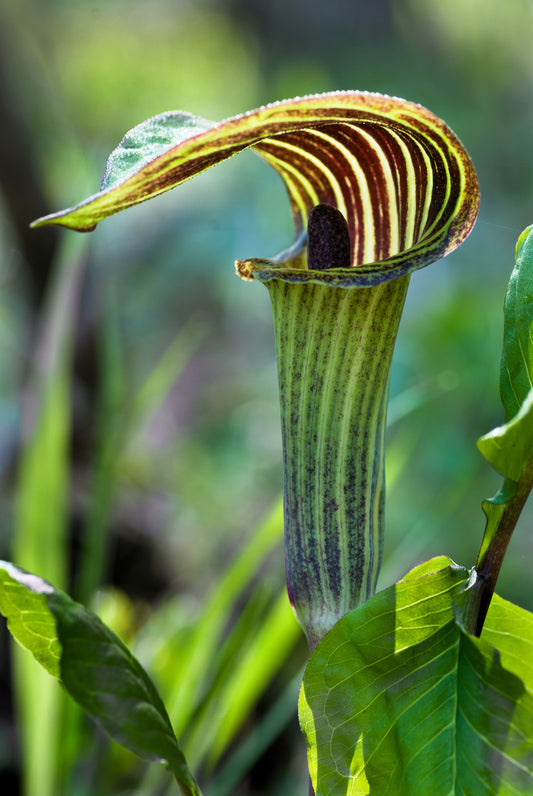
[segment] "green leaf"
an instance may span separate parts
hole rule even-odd
[[[363,286],[414,271],[443,256],[466,238],[475,220],[479,199],[478,183],[471,161],[459,141],[444,123],[425,108],[404,100],[366,92],[336,92],[278,102],[215,124],[179,111],[154,117],[132,129],[109,158],[101,191],[74,207],[37,220],[32,226],[57,224],[81,231],[91,231],[101,219],[158,195],[243,150],[252,148],[281,174],[290,198],[297,236],[305,231],[310,210],[320,203],[336,207],[347,220],[352,246],[350,266],[358,265],[356,276],[350,267],[330,269],[323,277],[326,282],[345,285],[347,272]],[[244,278],[252,278],[255,269],[266,280],[265,262],[246,261],[238,270]],[[292,269],[302,278],[300,257],[292,258]]]
[[[30,651],[47,672],[55,677],[60,679],[61,646],[58,639],[55,618],[47,607],[46,596],[54,591],[47,582],[38,577],[17,569],[7,562],[0,562],[0,610],[7,619],[9,630],[21,645]]]
[[[533,229],[533,225],[524,230],[517,241],[515,266],[510,279],[505,305],[504,324],[504,345],[501,364],[500,389],[506,422],[514,417],[520,410],[533,386]]]
[[[496,428],[478,440],[478,447],[482,454],[499,473],[514,482],[518,482],[526,464],[531,457],[531,453],[533,449],[533,388],[527,395],[518,412],[504,425]]]
[[[528,691],[533,694],[533,614],[503,599],[495,594],[488,612],[487,620],[482,633],[482,639],[488,642],[499,651],[502,666],[522,678]],[[528,743],[533,745],[533,726],[529,733]]]
[[[143,758],[168,764],[186,795],[199,796],[200,792],[180,750],[165,709],[153,684],[143,668],[117,636],[92,613],[40,578],[23,571],[8,562],[0,562],[0,609],[6,617],[11,634],[31,652],[47,671],[60,679],[68,693],[116,740]]]
[[[317,796],[353,796],[357,794],[433,796],[439,794],[514,795],[533,792],[533,675],[530,662],[523,669],[520,658],[526,654],[531,661],[533,618],[516,608],[497,600],[490,614],[484,638],[477,639],[465,633],[453,606],[463,601],[471,582],[468,570],[453,565],[427,575],[431,567],[409,574],[407,578],[343,617],[317,647],[306,670],[300,698],[300,720],[308,745],[310,770]],[[505,630],[511,638],[501,639]]]

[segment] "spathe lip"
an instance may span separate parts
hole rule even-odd
[[[373,287],[377,285],[417,271],[440,259],[450,251],[448,239],[449,235],[443,234],[429,247],[427,241],[421,241],[416,245],[394,256],[379,262],[341,268],[330,268],[325,271],[314,270],[302,267],[295,268],[288,265],[297,255],[305,262],[305,238],[301,238],[298,254],[293,250],[282,260],[283,256],[274,259],[254,258],[236,261],[235,266],[237,275],[246,281],[255,280],[265,283],[277,279],[297,284],[312,283],[347,288],[358,288]],[[453,247],[457,247],[469,233],[470,229]]]

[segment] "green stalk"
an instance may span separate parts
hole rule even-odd
[[[385,483],[384,474],[384,431],[392,353],[410,276],[405,276],[371,288],[345,288],[313,283],[293,284],[276,278],[266,283],[272,301],[278,362],[283,448],[286,576],[289,596],[312,649],[339,618],[374,594],[382,556]]]

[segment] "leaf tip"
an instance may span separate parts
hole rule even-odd
[[[92,232],[96,228],[97,224],[88,214],[83,214],[78,211],[91,200],[91,199],[86,202],[81,203],[72,208],[60,211],[37,218],[29,224],[30,229],[39,229],[43,227],[56,225],[78,232]]]
[[[520,253],[523,247],[530,235],[533,236],[533,225],[529,225],[531,226],[526,227],[520,235],[517,241],[515,259],[518,259]]]

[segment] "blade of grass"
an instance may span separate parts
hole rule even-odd
[[[94,593],[100,584],[105,571],[107,560],[106,543],[108,524],[116,482],[116,466],[121,440],[121,410],[124,398],[123,359],[121,341],[118,326],[116,302],[110,285],[106,283],[103,305],[103,317],[99,328],[98,353],[99,372],[98,377],[98,420],[96,450],[92,470],[92,488],[82,542],[82,550],[75,596],[80,603],[89,604]]]
[[[277,598],[265,617],[253,627],[248,628],[246,643],[234,659],[232,669],[224,679],[215,695],[217,710],[214,716],[211,711],[207,719],[197,725],[194,735],[190,740],[190,747],[200,751],[210,769],[218,762],[244,723],[259,698],[294,648],[302,632],[296,620],[284,590]],[[296,715],[296,705],[292,706]]]
[[[210,796],[231,796],[242,779],[295,715],[295,708],[302,679],[303,672],[299,672],[288,684],[266,713],[260,722],[247,736],[211,781],[209,787]]]
[[[162,694],[177,737],[181,738],[190,727],[196,713],[205,698],[206,683],[232,614],[238,601],[254,578],[267,558],[282,540],[283,516],[281,497],[258,526],[238,557],[227,569],[219,582],[215,586],[192,633],[185,638],[176,665],[176,674],[171,691]],[[141,793],[158,793],[164,781],[162,772],[153,770],[147,772],[140,788]]]
[[[253,629],[260,627],[268,610],[268,602],[272,595],[258,583],[251,593],[246,592],[243,605],[231,619],[231,626],[226,628],[220,644],[213,658],[209,674],[210,680],[205,683],[205,688],[192,720],[184,735],[184,748],[188,754],[192,754],[192,764],[197,771],[205,767],[211,744],[229,707],[225,701],[225,683],[232,678],[235,668],[240,666],[242,658],[252,642]]]
[[[62,585],[66,584],[69,506],[70,374],[75,319],[85,266],[85,242],[70,239],[61,253],[38,335],[39,347],[34,363],[35,371],[29,386],[23,420],[23,438],[15,495],[16,515],[12,557],[21,567],[36,571]],[[17,646],[14,650],[15,696],[18,712],[23,753],[23,787],[25,796],[55,796],[59,792],[61,735],[65,728],[63,717],[64,697],[56,683],[34,663],[28,653]],[[78,718],[68,722],[72,733]]]
[[[225,629],[232,610],[239,597],[254,577],[265,559],[282,540],[282,504],[280,499],[262,522],[235,562],[230,566],[214,589],[209,599],[204,612],[197,625],[188,648],[183,651],[183,658],[186,662],[174,692],[168,698],[169,713],[178,737],[182,734],[194,711],[207,672]]]

